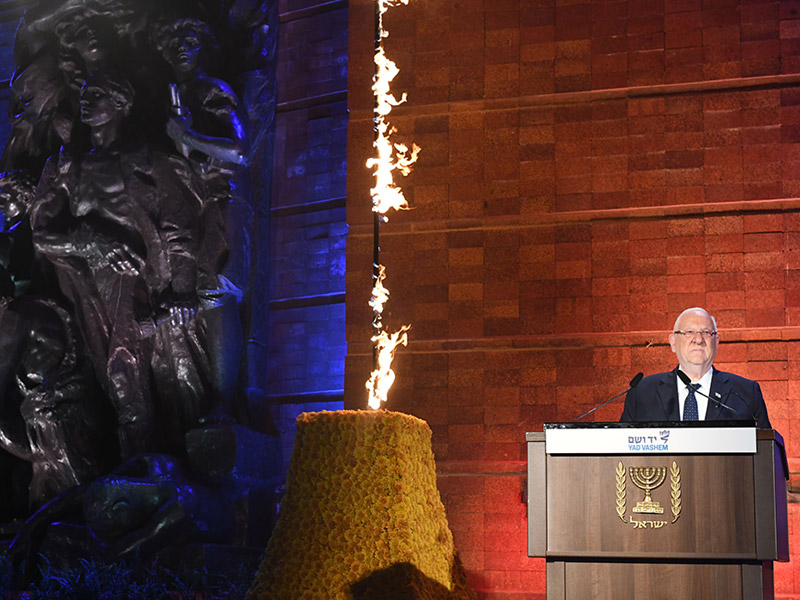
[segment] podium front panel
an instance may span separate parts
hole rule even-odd
[[[753,455],[686,455],[546,456],[547,490],[547,556],[631,557],[746,559],[756,559]]]
[[[644,598],[699,598],[705,600],[748,600],[772,597],[770,593],[764,594],[765,573],[761,565],[741,564],[648,563],[580,562],[547,561],[548,600],[592,600],[600,598],[618,600],[640,600]]]

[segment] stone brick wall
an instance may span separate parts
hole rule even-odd
[[[402,184],[413,210],[393,215],[382,228],[381,257],[391,295],[384,318],[390,330],[411,322],[410,345],[397,351],[397,378],[387,407],[425,418],[433,429],[440,488],[457,544],[480,598],[511,600],[544,596],[544,563],[525,556],[524,435],[548,421],[568,421],[622,390],[637,371],[651,374],[674,366],[666,335],[682,308],[705,305],[718,319],[722,342],[716,365],[761,381],[773,426],[787,439],[793,490],[800,488],[796,408],[800,402],[800,109],[800,2],[734,0],[625,0],[601,2],[527,0],[412,0],[409,6],[392,8],[386,16],[386,51],[401,70],[392,89],[408,92],[409,101],[391,114],[397,140],[421,145],[420,163]],[[365,0],[349,2],[348,150],[345,408],[365,408],[364,384],[371,366],[369,290],[372,254],[369,171],[361,166],[371,153],[373,4]],[[791,563],[776,565],[776,590],[782,598],[800,597]],[[597,421],[617,421],[622,409],[621,399],[589,417]],[[797,531],[800,509],[790,503],[790,531]],[[794,555],[800,538],[791,536]]]
[[[303,411],[341,409],[343,393],[345,343],[345,210],[347,95],[347,3],[342,1],[279,0],[280,19],[277,76],[278,90],[270,233],[270,271],[269,300],[269,347],[267,351],[267,398],[273,421],[281,433],[283,473],[287,471],[293,443],[296,416]]]

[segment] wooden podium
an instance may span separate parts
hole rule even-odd
[[[773,561],[788,561],[788,528],[786,504],[787,467],[782,437],[774,430],[756,430],[752,423],[728,422],[669,423],[638,423],[546,424],[543,432],[527,433],[528,463],[528,556],[547,558],[547,600],[609,599],[620,600],[695,599],[773,599]]]

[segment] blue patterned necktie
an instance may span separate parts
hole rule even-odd
[[[696,421],[699,419],[697,402],[695,392],[697,390],[701,387],[699,383],[692,383],[687,386],[688,390],[688,394],[684,404],[684,410],[683,421]]]

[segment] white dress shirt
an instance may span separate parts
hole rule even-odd
[[[699,420],[705,420],[706,416],[708,401],[707,395],[709,397],[713,371],[711,367],[699,381],[695,381],[692,383],[699,383],[700,387],[695,393],[695,397],[697,401],[698,415]],[[688,395],[688,387],[676,375],[678,394],[679,408],[681,419],[683,421],[684,408],[685,402]]]

